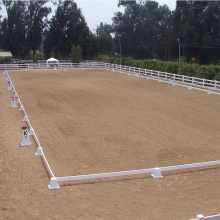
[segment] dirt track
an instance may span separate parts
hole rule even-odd
[[[56,71],[9,71],[10,76],[24,106],[33,127],[55,176],[64,176],[128,170],[219,160],[220,150],[220,97],[216,95],[208,95],[204,92],[194,91],[132,76],[100,70],[58,70]],[[32,139],[32,146],[20,147],[21,139],[21,127],[26,124],[22,120],[24,115],[16,109],[10,109],[10,97],[13,93],[7,90],[7,84],[4,80],[2,72],[0,72],[0,94],[1,104],[0,109],[1,129],[0,140],[1,144],[0,153],[0,219],[145,219],[149,220],[168,219],[185,219],[196,218],[196,214],[211,215],[220,213],[220,166],[206,168],[162,173],[164,178],[154,179],[149,175],[144,175],[62,183],[60,189],[54,190],[47,189],[49,178],[41,161],[40,157],[35,156],[36,147]]]

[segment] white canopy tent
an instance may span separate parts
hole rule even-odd
[[[51,68],[52,67],[53,68],[58,66],[59,62],[58,60],[52,57],[53,58],[49,58],[46,62],[47,64],[47,68]]]

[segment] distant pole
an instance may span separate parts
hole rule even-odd
[[[179,76],[180,74],[180,40],[178,38],[177,40],[179,44]]]
[[[169,52],[168,59],[170,62],[171,50],[171,12],[170,10],[169,24]]]
[[[121,65],[121,42],[119,40],[120,46],[120,67]]]

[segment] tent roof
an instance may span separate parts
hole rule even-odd
[[[12,55],[10,51],[6,51],[4,52],[0,52],[0,56],[3,57],[12,57]]]
[[[50,58],[46,61],[49,62],[51,61],[52,62],[60,62],[58,60],[52,57],[53,58]]]

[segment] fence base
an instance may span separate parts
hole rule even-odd
[[[42,147],[38,147],[37,150],[36,154],[35,152],[36,156],[40,156],[43,155]]]
[[[159,168],[155,168],[152,175],[154,178],[162,178],[163,177],[161,173],[161,169]]]
[[[57,178],[51,178],[50,180],[50,184],[48,185],[49,189],[53,189],[60,188],[60,186],[59,186]]]

